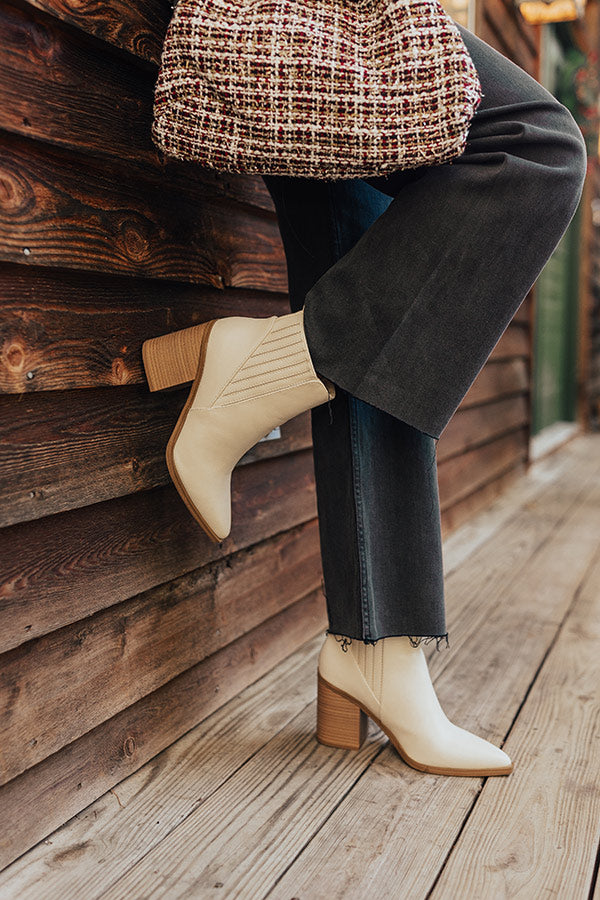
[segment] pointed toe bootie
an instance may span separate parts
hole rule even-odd
[[[422,646],[413,647],[406,636],[381,637],[374,646],[355,639],[344,650],[333,634],[328,633],[320,652],[318,666],[317,736],[319,742],[330,746],[358,749],[367,736],[367,715],[385,732],[404,761],[415,769],[436,774],[482,776],[509,774],[513,767],[509,756],[495,745],[451,723],[442,710],[432,684]]]
[[[231,472],[243,455],[274,428],[297,415],[334,397],[336,389],[331,382],[318,376],[311,360],[304,330],[303,308],[293,313],[265,318],[227,317],[210,321],[145,341],[142,346],[143,363],[150,390],[154,391],[193,381],[189,395],[166,447],[166,461],[171,478],[190,512],[213,541],[221,542],[231,531]]]

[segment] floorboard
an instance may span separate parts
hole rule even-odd
[[[441,705],[453,721],[506,748],[516,764],[510,777],[483,778],[427,775],[407,766],[371,721],[367,741],[358,752],[323,747],[315,739],[316,660],[323,636],[318,636],[0,873],[1,900],[87,898],[204,898],[363,898],[387,893],[395,898],[480,898],[597,897],[597,859],[600,842],[600,652],[600,435],[580,435],[534,465],[513,487],[443,542],[450,648],[425,648]]]

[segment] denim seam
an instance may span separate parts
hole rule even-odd
[[[360,457],[358,445],[356,401],[352,394],[347,393],[350,422],[351,454],[353,487],[356,525],[356,540],[358,555],[360,591],[361,614],[363,635],[369,640],[371,633],[371,622],[366,571],[367,561],[364,533],[362,498],[360,487]],[[328,183],[334,252],[337,261],[343,255],[339,221],[336,208],[333,184]]]
[[[361,608],[363,624],[363,634],[365,639],[371,640],[372,627],[368,592],[367,567],[367,558],[365,540],[363,507],[360,476],[360,454],[356,407],[358,400],[353,396],[349,394],[349,400],[352,470],[357,528],[357,542],[360,574],[361,596]]]

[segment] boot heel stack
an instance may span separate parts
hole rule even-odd
[[[359,749],[367,737],[368,725],[368,718],[361,708],[350,700],[330,687],[318,673],[317,710],[317,740],[321,743],[329,746],[352,749]]]
[[[154,338],[146,340],[142,345],[142,355],[144,367],[150,392],[192,381],[203,364],[207,340],[215,320],[206,322]]]

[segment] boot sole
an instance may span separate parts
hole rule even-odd
[[[182,331],[151,339],[143,343],[142,350],[143,361],[150,392],[184,383],[194,378],[186,401],[167,444],[165,456],[170,476],[182,500],[193,517],[213,542],[220,543],[226,538],[217,535],[203,517],[188,494],[178,475],[173,456],[174,446],[186,420],[188,412],[194,400],[203,372],[209,336],[216,319],[209,321]],[[192,359],[198,359],[194,373]]]
[[[349,749],[359,749],[366,737],[367,729],[367,715],[385,733],[403,761],[413,768],[431,774],[466,776],[490,776],[510,774],[513,770],[513,764],[504,768],[472,769],[464,769],[424,765],[411,758],[402,747],[396,738],[370,710],[349,694],[327,682],[318,671],[317,732],[317,740],[324,745]]]

